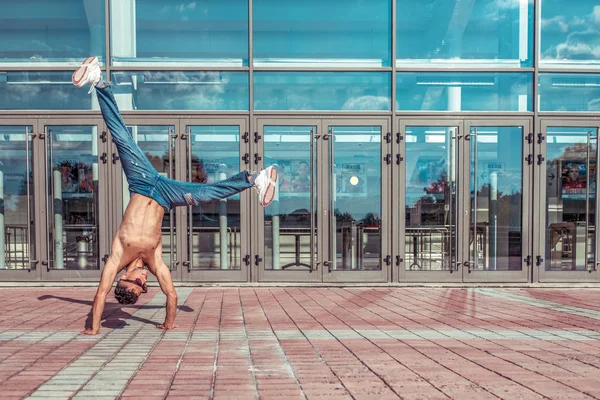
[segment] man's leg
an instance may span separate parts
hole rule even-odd
[[[100,68],[96,57],[88,57],[73,74],[72,81],[76,86],[81,87],[87,84],[91,84],[95,86],[102,116],[111,134],[113,141],[116,145],[123,169],[130,187],[145,194],[156,180],[158,173],[134,140],[126,126],[119,112],[117,104],[109,84],[102,81]]]

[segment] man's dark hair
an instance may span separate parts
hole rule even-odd
[[[132,292],[127,290],[127,288],[117,285],[115,288],[114,293],[115,297],[119,303],[124,305],[135,304],[137,301],[139,296],[136,294]]]

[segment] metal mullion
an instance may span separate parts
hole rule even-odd
[[[283,67],[280,66],[276,67],[253,67],[253,70],[259,72],[391,72],[393,67],[369,67],[365,68],[357,67],[327,67],[323,66],[307,67]]]
[[[110,0],[104,0],[105,14],[105,74],[105,78],[109,83],[111,79],[111,67],[112,63],[111,46],[110,39],[111,41],[111,36],[110,32],[111,28],[111,21]],[[115,1],[120,1],[118,0],[112,0]]]
[[[403,67],[401,66],[396,68],[397,72],[415,73],[424,72],[456,73],[471,73],[475,72],[492,73],[521,73],[534,72],[534,67],[527,67],[523,68],[519,67],[469,67],[463,66],[448,68],[448,66],[430,67],[417,67],[409,66]]]
[[[568,67],[563,68],[555,67],[548,67],[538,66],[537,69],[539,73],[551,73],[574,74],[596,74],[600,73],[600,67],[591,68],[587,67],[578,68]]]
[[[137,71],[171,71],[175,72],[184,71],[230,71],[245,72],[249,71],[249,67],[245,66],[237,67],[222,67],[218,66],[196,65],[197,66],[181,64],[183,65],[163,66],[159,65],[153,66],[150,62],[141,66],[137,65],[115,66],[111,66],[110,69],[120,72]]]

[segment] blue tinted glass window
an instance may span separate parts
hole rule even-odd
[[[111,47],[112,59],[117,66],[138,62],[172,65],[183,62],[222,66],[247,66],[248,52],[248,0],[199,0],[180,2],[168,0],[111,0]]]
[[[528,73],[450,73],[425,72],[421,73],[397,73],[397,110],[410,111],[532,111],[532,74]]]
[[[593,64],[600,65],[600,2],[591,0],[571,0],[567,2],[563,0],[543,0],[541,7],[541,20],[540,57],[541,63],[564,64]]]
[[[92,109],[92,95],[87,93],[89,89],[78,89],[71,82],[72,71],[63,72],[0,72],[0,110],[35,110],[39,109],[46,110],[63,110],[67,109],[78,110],[87,110]],[[98,108],[96,100],[93,100],[96,105],[94,109]]]
[[[600,74],[556,74],[544,73],[539,75],[539,83],[540,111],[587,111],[600,112]]]
[[[137,71],[135,72],[113,72],[112,77],[112,84],[115,94],[130,95],[121,97],[124,109],[147,110],[249,110],[249,83],[248,72],[223,72],[213,71],[191,72],[161,71]]]
[[[355,111],[390,111],[391,76],[389,73],[371,72],[256,72],[254,76],[254,106],[256,110],[332,110]]]
[[[442,65],[456,65],[518,67],[528,67],[532,66],[533,22],[533,0],[473,0],[469,1],[457,0],[397,0],[397,18],[396,25],[398,66],[420,64],[438,63]]]
[[[369,66],[373,67],[390,66],[391,42],[391,0],[349,0],[344,2],[315,0],[295,1],[267,0],[253,0],[254,66],[320,66],[327,65],[339,67]]]
[[[104,1],[64,0],[31,0],[27,1],[19,0],[2,0],[0,7],[0,63],[24,63],[34,65],[45,62],[79,62],[92,54],[104,59],[105,41],[105,26]]]

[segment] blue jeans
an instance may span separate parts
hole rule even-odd
[[[248,171],[243,171],[225,180],[219,182],[206,184],[178,181],[161,176],[152,165],[144,153],[134,140],[126,126],[119,112],[117,104],[109,84],[101,82],[96,88],[99,103],[103,118],[111,134],[118,151],[124,173],[128,182],[130,193],[137,193],[155,200],[164,208],[166,212],[175,207],[193,205],[222,199],[238,193],[253,186],[249,181],[249,175]]]

